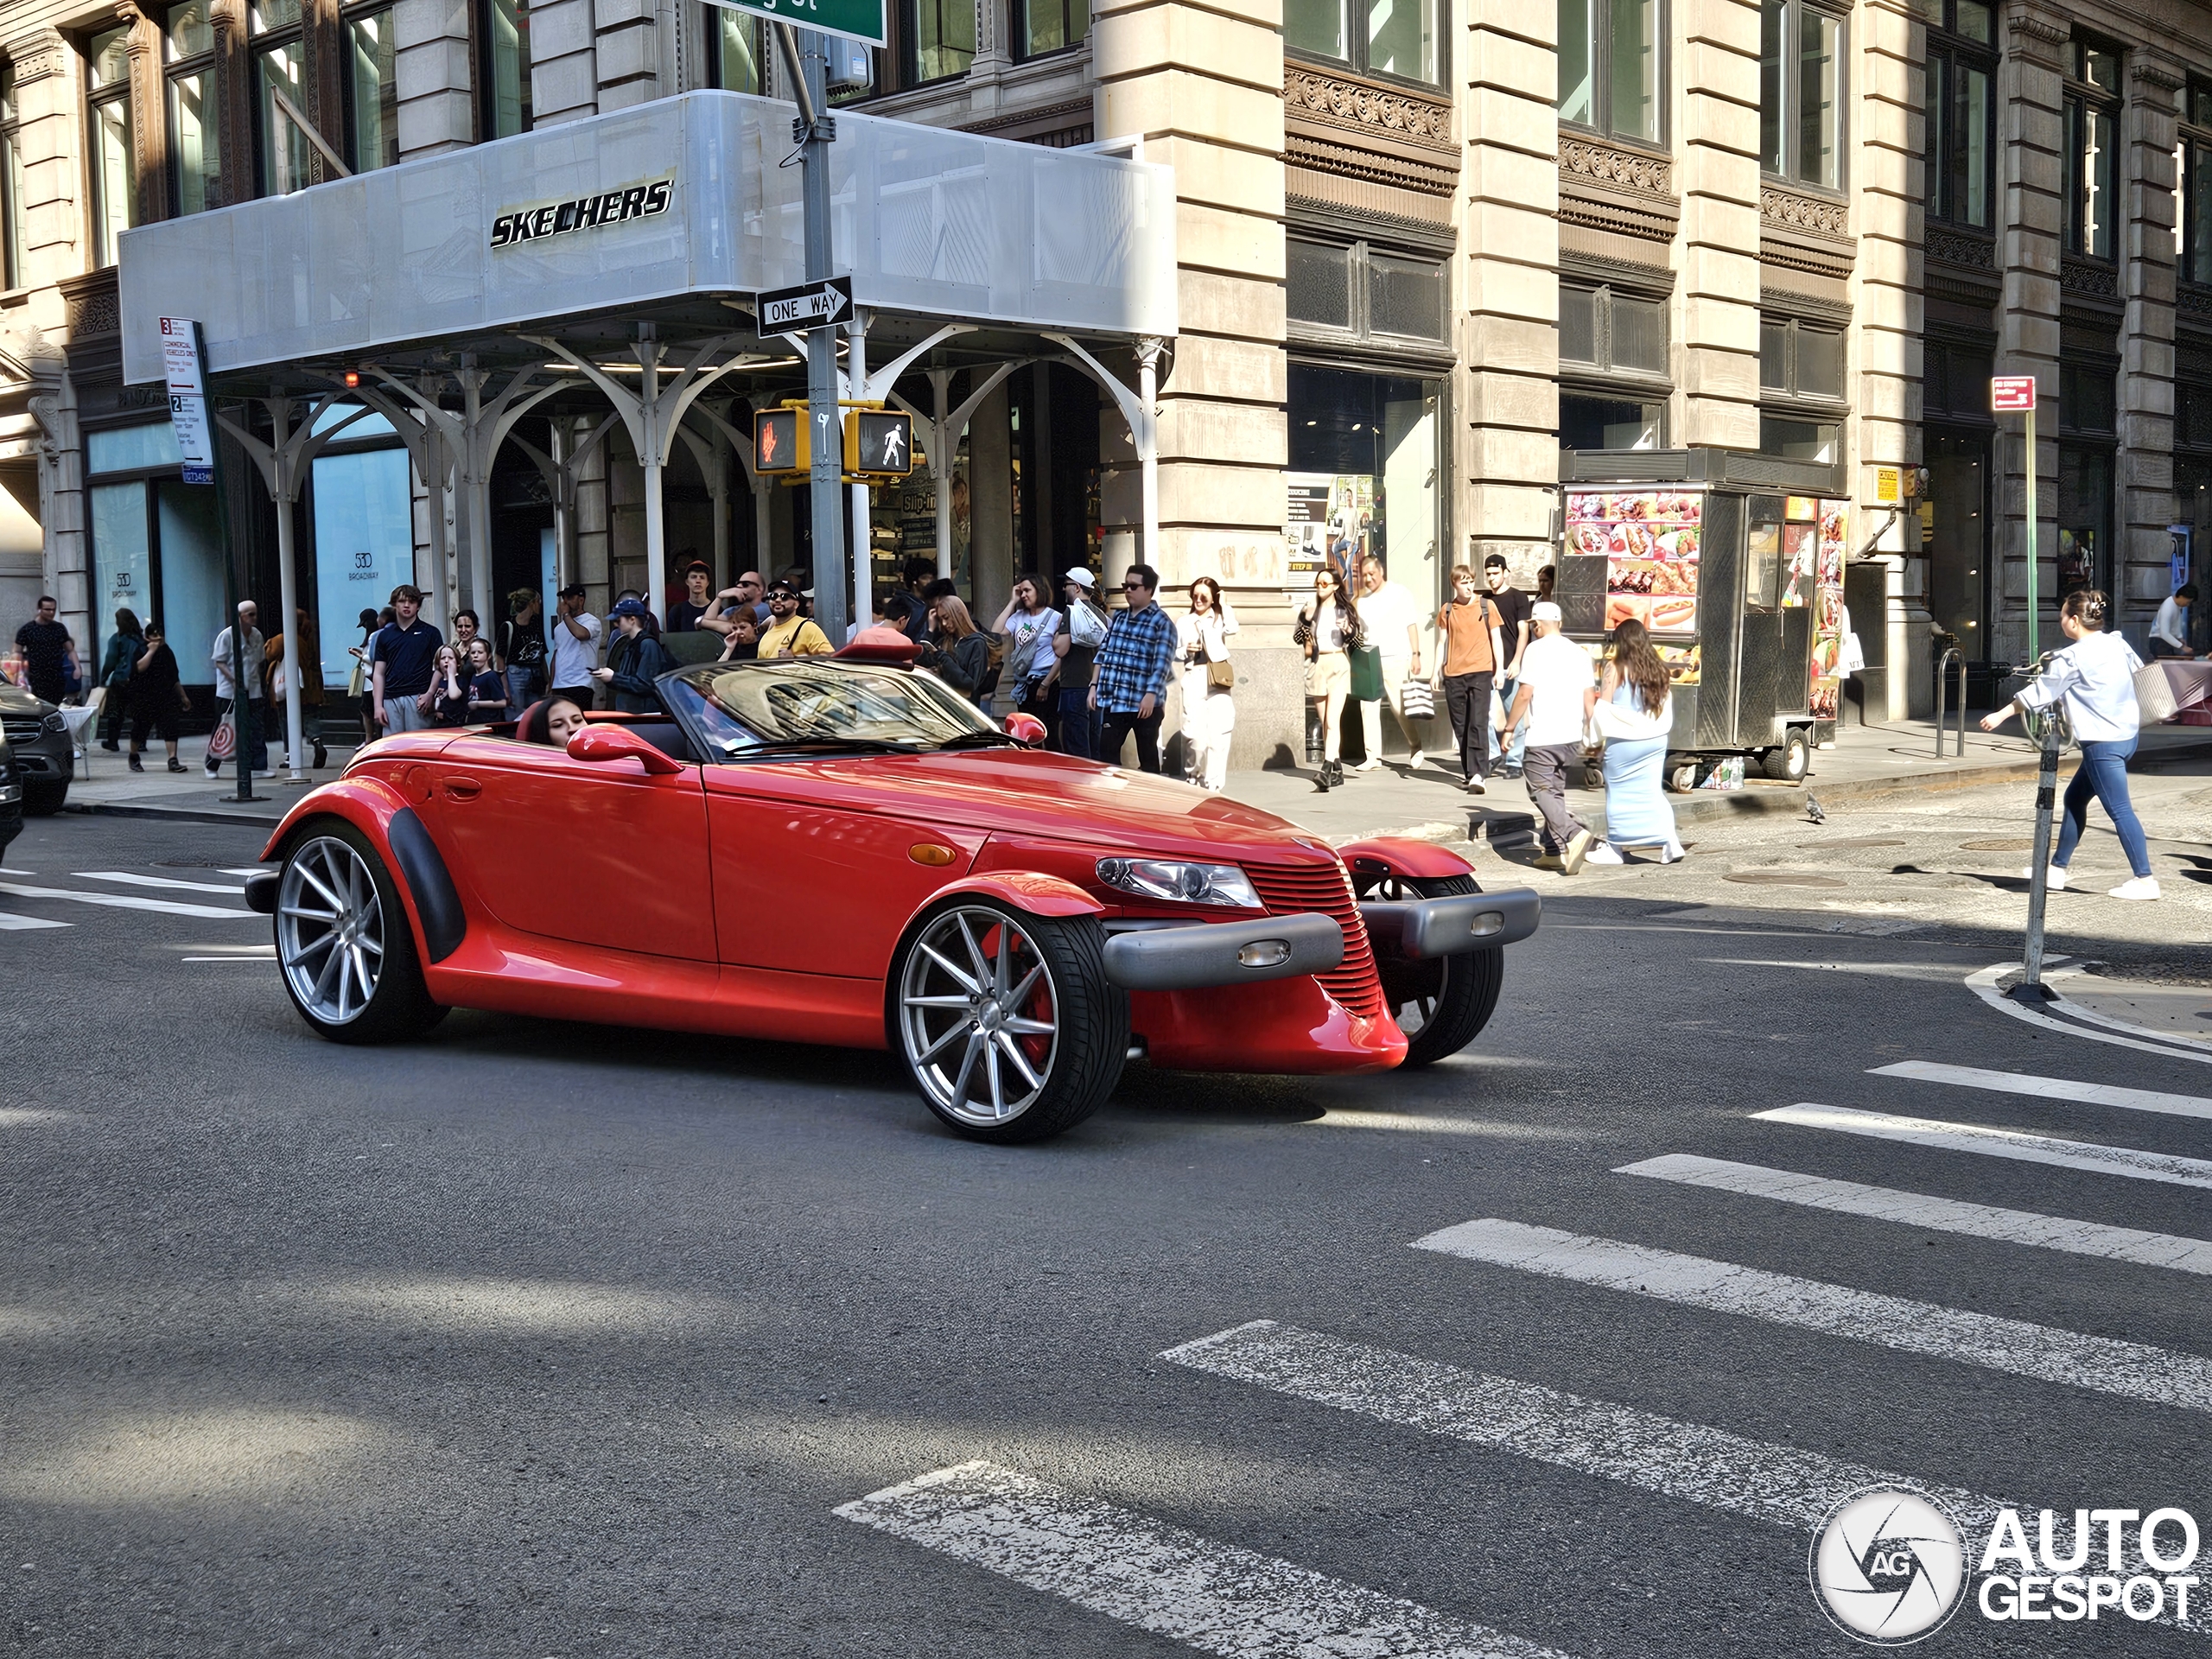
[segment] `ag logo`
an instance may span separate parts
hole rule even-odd
[[[1874,1487],[1850,1495],[1832,1509],[1815,1535],[1810,1553],[1810,1578],[1816,1598],[1829,1619],[1848,1636],[1876,1646],[1901,1646],[1929,1636],[1948,1620],[1963,1600],[1967,1577],[1961,1535],[1955,1523],[1930,1497],[1907,1488]]]

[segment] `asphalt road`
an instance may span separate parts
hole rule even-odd
[[[1501,1013],[1472,1052],[1425,1075],[1334,1082],[1131,1074],[1103,1113],[1057,1142],[995,1151],[940,1131],[888,1058],[458,1014],[417,1046],[372,1052],[321,1045],[295,1018],[236,885],[257,848],[234,828],[76,817],[34,824],[0,870],[0,1649],[34,1655],[1162,1655],[1191,1651],[1218,1605],[1268,1611],[1287,1654],[1319,1605],[1382,1633],[1330,1654],[1517,1649],[1474,1627],[1576,1656],[1851,1654],[1808,1591],[1806,1519],[1849,1485],[1828,1459],[2037,1507],[2193,1508],[2212,1531],[2206,1248],[2037,1226],[2037,1217],[2207,1239],[2207,1116],[1869,1072],[1916,1060],[2212,1099],[2212,1069],[2004,1018],[1961,982],[2004,956],[1995,910],[1885,910],[1876,876],[1935,847],[1872,848],[1845,890],[1717,884],[1719,869],[1800,867],[1802,824],[1713,836],[1681,870],[1546,885],[1546,929],[1512,954]],[[2095,1625],[1993,1625],[1968,1606],[1922,1651],[1947,1654],[2202,1652],[2203,1635],[2104,1615]],[[2139,1151],[2083,1166],[2022,1160],[2022,1135]],[[805,927],[805,895],[762,892],[763,925]],[[871,1493],[978,1460],[990,1466],[838,1513]],[[1941,1120],[1950,1143],[1894,1140],[1897,1118]],[[1277,1323],[1166,1360],[1165,1351],[1260,1319]],[[2202,938],[2199,912],[2169,909],[2170,938]]]

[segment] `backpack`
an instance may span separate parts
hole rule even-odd
[[[1109,626],[1108,618],[1088,598],[1078,598],[1070,605],[1067,613],[1071,645],[1094,650],[1104,643]]]

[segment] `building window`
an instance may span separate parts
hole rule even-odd
[[[1997,60],[1989,49],[1994,37],[1993,10],[1980,0],[1920,0],[1919,10],[1928,27],[1925,201],[1929,219],[1976,229],[1991,229],[1993,220],[1995,104],[1993,95]]]
[[[1760,332],[1761,453],[1829,463],[1838,461],[1845,402],[1846,345],[1842,332],[1793,319],[1762,316]]]
[[[761,60],[761,24],[753,16],[730,8],[709,3],[706,8],[709,43],[709,61],[713,86],[721,90],[757,94],[762,91]]]
[[[1562,449],[1603,450],[1657,448],[1665,442],[1669,340],[1667,303],[1663,299],[1563,283],[1559,289],[1560,385],[1559,442]]]
[[[1088,35],[1090,21],[1089,0],[1020,0],[1016,39],[1019,56],[1025,58],[1039,56],[1081,43]]]
[[[1762,14],[1761,54],[1761,160],[1764,172],[1801,183],[1839,190],[1844,188],[1845,27],[1842,18],[1800,0],[1765,0]]]
[[[99,269],[117,264],[119,233],[137,222],[132,156],[132,124],[127,42],[129,29],[124,26],[93,36],[87,44],[87,122],[91,191],[92,264]]]
[[[912,86],[965,74],[971,66],[976,50],[976,13],[972,0],[903,0],[900,21],[905,49],[903,85]]]
[[[219,137],[215,111],[213,37],[206,0],[184,0],[168,11],[163,29],[164,86],[171,207],[177,215],[194,213],[221,204]]]
[[[1560,120],[1610,134],[1656,144],[1662,142],[1662,48],[1663,22],[1658,0],[1559,0],[1559,114]]]
[[[346,92],[347,164],[357,173],[397,164],[398,155],[394,9],[387,6],[348,12],[343,24],[346,51]]]
[[[2184,282],[2212,285],[2212,88],[2193,83],[2185,92],[2184,120],[2197,130],[2183,130],[2177,152],[2177,234],[2180,250],[2180,276]]]
[[[1441,346],[1446,337],[1447,295],[1445,264],[1437,258],[1381,251],[1363,242],[1344,245],[1325,244],[1293,237],[1287,239],[1287,310],[1295,331],[1309,336],[1325,333],[1408,346]]]
[[[485,48],[483,135],[488,139],[511,137],[531,130],[531,70],[527,0],[483,0],[482,34]],[[716,15],[729,16],[720,8],[709,7],[709,26],[711,41]]]
[[[1383,560],[1389,576],[1412,594],[1421,613],[1429,616],[1448,594],[1446,521],[1448,491],[1440,486],[1446,424],[1442,378],[1361,372],[1292,361],[1287,382],[1289,585],[1310,590],[1315,573],[1330,563],[1341,569],[1370,555]]]
[[[2116,92],[2120,83],[2118,54],[2081,41],[2068,47],[2069,79],[2064,96],[2063,209],[2063,245],[2067,251],[2101,260],[2113,258],[2114,221],[2120,205],[2116,182]]]
[[[1440,84],[1438,0],[1285,0],[1284,22],[1286,47],[1296,53],[1339,61],[1356,70],[1435,85]]]
[[[4,192],[4,200],[0,200],[0,257],[4,257],[4,271],[0,278],[10,289],[25,285],[25,215],[19,103],[13,65],[0,63],[0,192]]]
[[[251,0],[248,18],[253,40],[251,62],[257,150],[257,184],[261,195],[288,194],[309,183],[310,148],[295,120],[281,111],[276,99],[280,96],[304,115],[303,48],[301,38],[301,0]]]

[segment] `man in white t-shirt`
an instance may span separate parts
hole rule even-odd
[[[1421,737],[1405,720],[1401,696],[1408,677],[1418,677],[1421,671],[1420,612],[1408,590],[1387,578],[1382,560],[1370,555],[1362,560],[1357,607],[1369,642],[1379,651],[1383,696],[1378,700],[1362,700],[1361,711],[1365,760],[1354,770],[1372,771],[1382,766],[1381,709],[1387,702],[1411,749],[1410,765],[1417,768],[1424,762]]]
[[[549,696],[559,696],[575,702],[580,708],[589,708],[597,665],[597,644],[601,626],[598,618],[585,608],[586,588],[578,582],[563,588],[556,596],[556,610],[548,631],[550,640]]]
[[[1522,653],[1515,700],[1506,724],[1508,736],[1527,725],[1524,777],[1529,796],[1542,817],[1545,851],[1559,857],[1565,874],[1578,873],[1593,837],[1567,805],[1565,792],[1568,766],[1580,766],[1585,728],[1596,676],[1589,653],[1561,633],[1562,613],[1556,602],[1541,600],[1533,606],[1530,619],[1535,637]]]

